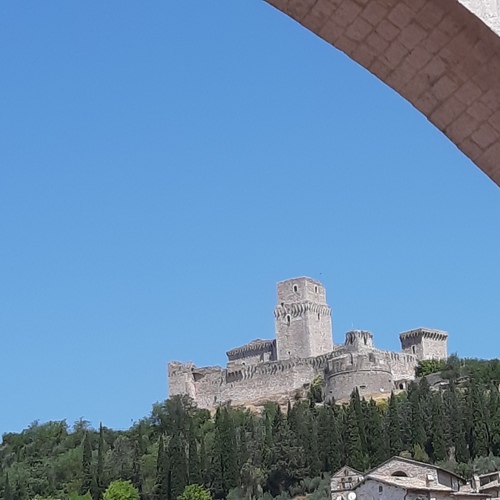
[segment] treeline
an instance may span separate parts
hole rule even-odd
[[[459,358],[455,353],[446,360],[426,360],[421,362],[416,370],[416,377],[426,376],[435,373],[440,373],[442,378],[455,381],[472,376],[478,383],[487,384],[493,383],[497,385],[500,384],[500,360],[496,359],[490,360],[484,360],[473,358]]]
[[[496,467],[500,454],[500,397],[497,381],[485,383],[484,378],[471,375],[465,386],[457,387],[453,379],[442,391],[432,391],[425,378],[410,385],[407,391],[380,402],[361,399],[355,389],[347,405],[325,405],[316,401],[318,394],[313,392],[308,400],[294,401],[285,409],[269,403],[260,415],[241,408],[220,407],[214,414],[198,408],[187,398],[175,397],[153,406],[151,415],[135,424],[128,431],[114,431],[103,426],[94,431],[83,419],[70,428],[65,422],[35,423],[21,433],[4,434],[0,451],[0,497],[9,500],[26,500],[36,498],[74,498],[86,494],[98,500],[111,482],[119,479],[131,481],[144,500],[175,500],[189,483],[205,485],[215,498],[241,499],[286,498],[309,493],[312,500],[328,499],[328,475],[346,463],[359,470],[369,470],[395,454],[447,465],[463,475],[470,475],[473,469]]]

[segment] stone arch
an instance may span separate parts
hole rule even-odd
[[[396,477],[408,477],[407,473],[403,471],[396,471],[392,473],[391,476]]]
[[[500,7],[488,0],[265,0],[346,54],[392,88],[419,110],[489,177],[500,187],[500,36]]]

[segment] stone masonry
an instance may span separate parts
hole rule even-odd
[[[407,100],[441,131],[492,180],[500,186],[500,3],[496,0],[265,0],[286,14],[364,67]]]
[[[300,277],[277,283],[278,303],[274,311],[276,338],[272,340],[255,340],[243,346],[227,351],[228,361],[226,367],[197,367],[192,363],[171,362],[168,366],[169,395],[188,394],[201,408],[212,408],[222,403],[237,405],[260,405],[269,400],[283,402],[308,388],[311,382],[318,376],[324,380],[324,395],[327,400],[340,400],[348,398],[353,389],[357,387],[361,395],[389,394],[393,389],[404,389],[409,381],[414,379],[414,370],[420,360],[431,359],[442,359],[447,357],[447,333],[439,330],[420,328],[399,334],[403,351],[399,353],[377,349],[373,344],[373,335],[369,331],[355,330],[347,332],[344,344],[334,346],[331,322],[331,310],[326,301],[326,291],[322,284],[308,277]]]

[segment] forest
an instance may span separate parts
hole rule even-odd
[[[500,468],[500,362],[460,359],[453,355],[446,363],[424,362],[419,368],[420,376],[439,371],[444,380],[439,389],[432,390],[425,376],[410,384],[408,389],[381,401],[361,399],[356,388],[347,404],[322,403],[321,380],[312,384],[307,398],[296,398],[283,408],[268,402],[261,413],[222,405],[214,412],[197,408],[188,397],[175,397],[153,405],[151,413],[124,431],[115,431],[101,424],[96,430],[84,419],[69,426],[66,421],[35,422],[22,432],[3,434],[0,449],[0,496],[6,500],[51,499],[85,499],[101,500],[106,489],[115,480],[131,481],[143,500],[177,500],[188,485],[203,485],[215,499],[286,499],[306,495],[312,500],[329,499],[329,476],[345,463],[363,472],[396,455],[439,464],[466,477]]]

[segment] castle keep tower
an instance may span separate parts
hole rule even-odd
[[[331,310],[326,301],[326,291],[322,284],[307,277],[301,277],[280,282],[277,285],[278,304],[274,311],[275,318],[277,353],[278,360],[293,358],[307,358],[333,352],[333,344],[331,320]]]

